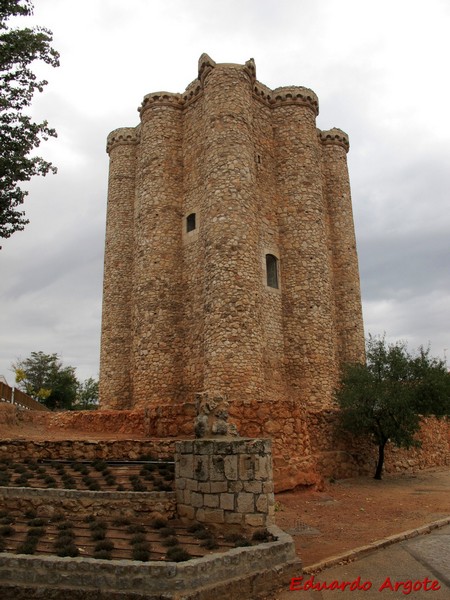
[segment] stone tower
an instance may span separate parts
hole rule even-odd
[[[140,108],[140,125],[116,130],[109,135],[107,145],[110,161],[104,284],[100,385],[101,407],[119,409],[189,402],[200,391],[227,396],[237,419],[251,435],[250,421],[263,423],[270,434],[270,422],[283,418],[283,405],[289,414],[329,408],[341,363],[363,359],[364,341],[358,267],[346,156],[349,147],[348,136],[339,129],[317,130],[318,98],[312,90],[295,86],[271,90],[257,81],[253,59],[244,64],[217,64],[205,53],[199,60],[198,78],[182,94],[159,92],[146,95]]]

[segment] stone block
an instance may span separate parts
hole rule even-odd
[[[204,494],[203,499],[203,505],[206,507],[214,508],[218,508],[219,506],[219,502],[220,496],[217,494]]]
[[[263,482],[262,483],[262,492],[267,494],[269,493],[273,493],[274,491],[274,486],[273,481],[265,481]]]
[[[204,498],[203,494],[196,492],[190,492],[190,500],[189,504],[190,504],[194,507],[195,507],[199,508],[204,506],[204,502],[203,498]]]
[[[236,455],[224,456],[224,474],[227,480],[234,481],[238,479],[238,460]]]
[[[210,482],[199,482],[198,485],[198,491],[204,493],[209,493],[211,485]]]
[[[189,440],[183,440],[175,442],[175,456],[177,461],[178,455],[188,454],[192,454],[193,450],[193,441]]]
[[[253,513],[255,509],[254,495],[249,493],[242,492],[237,495],[236,509],[240,513]]]
[[[244,522],[244,515],[239,513],[231,512],[225,512],[225,523],[230,524],[243,524]]]
[[[238,478],[243,481],[247,480],[251,480],[255,479],[255,458],[252,456],[247,454],[243,454],[238,457],[239,461],[239,474]]]
[[[195,440],[193,443],[194,450],[194,454],[205,455],[209,455],[213,454],[214,450],[214,441],[210,440]]]
[[[210,492],[213,493],[218,493],[227,492],[228,490],[228,482],[226,481],[219,481],[215,482],[211,482],[210,485]]]
[[[210,474],[210,481],[223,481],[225,478],[225,465],[224,463],[225,457],[216,455],[212,455],[210,458],[210,464],[209,468]]]
[[[225,509],[223,510],[234,511],[235,509],[235,498],[234,494],[226,493],[221,493],[220,496],[220,508]]]
[[[244,491],[256,494],[261,494],[262,492],[262,483],[259,481],[244,481],[243,484],[243,489]]]
[[[265,515],[261,514],[248,514],[244,515],[244,520],[245,524],[254,527],[262,527],[266,525],[266,522]]]
[[[269,508],[268,500],[267,495],[261,495],[257,496],[256,501],[256,509],[258,512],[267,513]]]
[[[195,517],[196,512],[194,507],[182,504],[178,504],[177,509],[178,516],[181,518],[194,519]]]
[[[177,476],[183,478],[192,478],[194,471],[194,459],[193,455],[184,455],[180,456],[176,464],[178,468],[177,471]]]
[[[230,481],[228,484],[228,491],[231,493],[238,493],[242,491],[243,489],[243,482],[241,481]]]
[[[266,455],[267,456],[257,456],[256,461],[255,478],[262,480],[272,480],[272,462],[270,456]]]
[[[198,521],[205,523],[215,523],[219,524],[225,522],[224,515],[224,511],[221,509],[205,508],[201,508],[197,510],[196,517]]]
[[[198,481],[209,481],[209,458],[206,454],[202,456],[194,456],[193,465],[194,472],[193,474],[193,478]]]
[[[185,489],[196,491],[199,489],[199,482],[193,479],[186,479],[185,482]]]

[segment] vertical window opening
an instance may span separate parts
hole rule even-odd
[[[186,217],[186,232],[188,232],[192,231],[196,229],[196,213],[192,213]]]
[[[277,257],[271,254],[266,254],[266,266],[267,286],[278,289],[279,288],[278,275],[278,261]]]

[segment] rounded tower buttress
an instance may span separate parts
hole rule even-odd
[[[260,303],[262,272],[259,248],[258,209],[256,199],[256,171],[252,125],[252,92],[255,72],[253,60],[243,65],[219,64],[203,61],[202,79],[203,87],[203,129],[205,133],[204,147],[202,217],[202,237],[204,245],[204,389],[227,394],[236,402],[253,402],[259,399],[263,382]]]
[[[110,156],[104,270],[101,345],[99,391],[101,408],[119,409],[130,408],[132,401],[132,394],[130,374],[131,347],[132,343],[131,325],[133,255],[135,182],[136,170],[136,153],[139,140],[137,128],[120,128],[110,133],[107,140],[107,151]]]
[[[319,136],[323,149],[323,170],[325,195],[328,207],[333,277],[336,342],[336,351],[340,368],[346,363],[364,361],[365,353],[364,333],[361,302],[358,261],[346,154],[349,148],[348,135],[340,129],[334,128],[327,131],[320,131]]]
[[[175,401],[178,397],[180,385],[181,332],[179,327],[182,304],[180,288],[181,216],[183,170],[182,161],[182,131],[181,116],[182,100],[179,94],[159,92],[146,95],[140,109],[141,123],[141,142],[138,157],[139,174],[135,210],[135,241],[132,326],[133,335],[132,367],[134,407],[144,406],[150,403]]]
[[[275,144],[279,191],[279,217],[283,295],[283,321],[286,370],[288,381],[296,399],[304,404],[305,408],[321,408],[330,404],[334,386],[336,368],[332,311],[333,303],[330,259],[328,254],[326,205],[323,197],[321,163],[321,147],[317,138],[316,119],[318,112],[318,98],[310,89],[299,87],[274,89],[272,96]]]

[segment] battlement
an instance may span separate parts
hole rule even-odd
[[[349,140],[348,136],[345,132],[337,128],[333,128],[325,131],[319,131],[319,136],[323,145],[336,144],[342,146],[348,153],[349,149]]]
[[[122,144],[134,144],[138,143],[139,139],[138,131],[138,127],[129,127],[125,128],[119,128],[114,130],[108,135],[107,140],[106,150],[108,154],[114,146]]]

